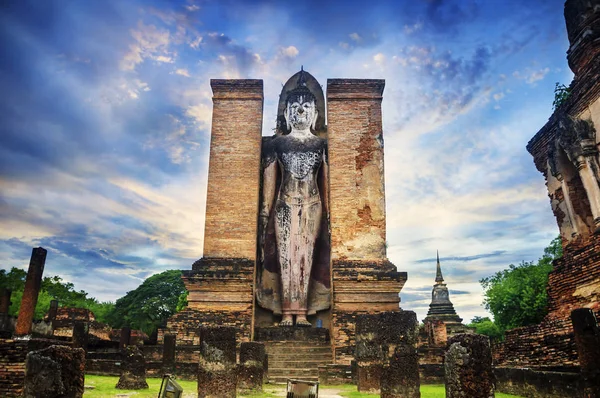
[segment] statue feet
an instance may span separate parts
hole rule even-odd
[[[306,318],[305,316],[297,316],[296,321],[296,326],[305,327],[311,327],[312,325]]]
[[[293,320],[292,315],[284,315],[282,320],[279,324],[279,326],[293,326]]]

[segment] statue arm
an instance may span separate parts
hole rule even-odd
[[[277,174],[277,170],[278,166],[277,161],[273,161],[265,167],[263,173],[263,195],[261,208],[259,213],[261,217],[268,217],[270,213],[275,194]]]
[[[260,259],[261,264],[264,260],[264,247],[267,230],[267,226],[271,209],[275,194],[278,168],[278,164],[276,159],[264,167],[263,176],[263,193],[262,201],[259,213],[259,230],[258,235],[259,239]]]
[[[325,148],[323,155],[323,162],[321,167],[321,171],[320,175],[321,181],[323,204],[324,209],[327,220],[328,227],[330,230],[330,220],[329,197],[329,168],[328,163],[327,152]]]

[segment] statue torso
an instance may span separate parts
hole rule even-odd
[[[317,176],[326,152],[326,140],[315,136],[305,140],[299,140],[292,136],[288,135],[278,137],[272,141],[275,156],[276,156],[281,172],[281,184],[278,197],[281,199],[291,198],[297,201],[301,201],[319,196],[317,180]]]

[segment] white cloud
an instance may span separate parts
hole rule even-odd
[[[547,66],[546,68],[536,71],[531,72],[531,73],[526,79],[527,84],[531,84],[537,81],[541,80],[547,75],[550,70]]]
[[[202,43],[203,37],[201,36],[197,36],[197,37],[190,41],[189,44],[190,47],[196,49],[198,49],[201,43]]]
[[[358,33],[354,32],[350,34],[349,33],[349,38],[354,41],[358,43],[359,42],[363,39],[361,37]]]
[[[158,62],[167,63],[174,63],[174,59],[172,57],[163,55],[160,55],[152,58]]]
[[[190,77],[190,75],[187,69],[183,68],[181,69],[176,69],[175,74],[187,77]]]
[[[131,35],[135,41],[129,46],[129,50],[121,60],[120,65],[121,69],[126,70],[134,70],[137,65],[143,62],[144,58],[150,57],[157,60],[164,62],[163,60],[171,59],[168,55],[168,48],[170,40],[170,32],[165,29],[160,29],[153,25],[146,25],[139,20],[137,28],[130,31]]]
[[[404,33],[408,35],[412,34],[413,33],[422,29],[423,25],[421,22],[418,22],[412,25],[404,25]]]
[[[291,45],[291,46],[286,47],[281,49],[280,51],[283,56],[290,58],[295,58],[299,54],[299,50],[294,46]]]
[[[212,115],[212,106],[202,103],[196,104],[188,107],[185,112],[186,116],[193,118],[195,122],[203,126],[209,126],[211,121]]]
[[[373,60],[378,64],[380,64],[384,62],[385,60],[385,55],[382,53],[377,53],[377,54],[373,56]]]

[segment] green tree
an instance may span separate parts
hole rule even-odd
[[[114,304],[109,302],[101,303],[94,298],[88,297],[88,293],[82,290],[78,291],[75,290],[73,283],[69,282],[65,282],[58,276],[43,277],[34,314],[34,319],[42,319],[48,311],[52,300],[58,300],[60,306],[66,307],[83,308],[90,309],[95,315],[97,321],[107,323],[107,315],[114,309]],[[27,272],[14,266],[10,271],[0,270],[0,288],[7,288],[12,290],[11,301],[9,312],[10,316],[17,316],[19,311]]]
[[[495,338],[498,339],[503,337],[503,331],[488,317],[481,317],[477,316],[472,319],[471,323],[466,326],[473,327],[476,329],[476,333],[485,335],[491,338]]]
[[[181,296],[187,293],[181,277],[181,271],[175,270],[170,270],[149,277],[137,288],[116,301],[114,311],[109,314],[109,323],[114,327],[129,327],[142,330],[149,335],[165,322],[169,317],[175,313]]]
[[[562,249],[560,237],[556,237],[544,251],[544,255],[536,262],[523,262],[517,266],[511,264],[508,269],[498,272],[490,277],[483,278],[480,282],[484,290],[484,306],[494,317],[494,323],[503,331],[517,327],[530,325],[539,323],[547,313],[547,294],[546,289],[548,278],[548,274],[552,269],[552,261],[562,256]]]

